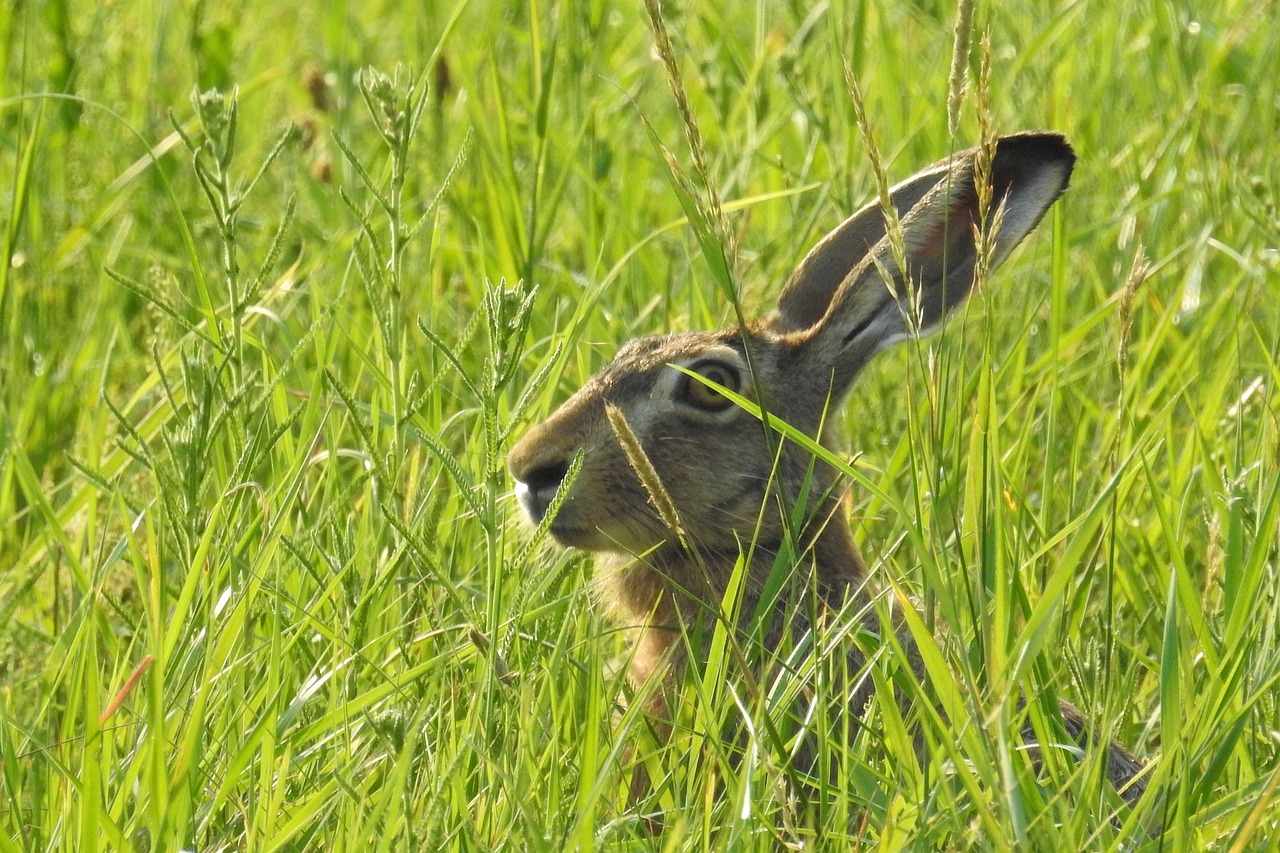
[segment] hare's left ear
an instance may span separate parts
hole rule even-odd
[[[907,270],[900,270],[878,209],[858,213],[821,242],[802,264],[785,291],[770,323],[776,332],[801,334],[793,339],[809,370],[835,379],[835,388],[842,392],[871,355],[894,341],[932,331],[947,313],[963,302],[971,290],[977,258],[976,229],[998,225],[988,261],[993,270],[1038,223],[1049,207],[1066,189],[1076,156],[1060,134],[1032,133],[998,139],[988,175],[992,192],[986,223],[981,221],[975,174],[976,150],[963,152],[896,187],[891,200],[900,209]]]
[[[876,200],[867,204],[834,229],[812,248],[789,279],[780,296],[777,308],[767,322],[776,330],[799,331],[811,328],[826,314],[836,290],[846,277],[886,235],[886,224],[881,203]],[[949,172],[954,163],[973,154],[970,150],[936,163],[890,189],[890,199],[900,220]]]

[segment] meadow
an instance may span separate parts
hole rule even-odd
[[[1280,6],[1268,0],[977,3],[965,95],[948,116],[956,8],[930,0],[801,4],[670,2],[663,11],[689,106],[683,116],[641,2],[98,3],[53,0],[0,7],[0,224],[0,852],[48,850],[1280,850]],[[662,748],[626,706],[625,649],[591,604],[589,558],[555,548],[521,521],[504,463],[508,448],[634,336],[732,323],[731,287],[747,317],[761,317],[807,248],[877,191],[842,65],[862,87],[869,130],[893,181],[978,140],[980,94],[1000,133],[1044,127],[1065,132],[1079,156],[1070,191],[942,334],[886,352],[860,380],[842,417],[855,537],[880,584],[913,596],[933,637],[927,692],[948,715],[917,711],[926,749],[919,756],[892,701],[875,701],[860,737],[822,746],[842,782],[804,809],[778,756],[730,757],[708,732],[761,710],[725,688],[714,660],[687,680],[684,733]],[[1055,696],[1073,701],[1101,732],[1150,762],[1150,789],[1134,811],[1123,807],[1091,758],[1032,767],[1015,740],[1022,718],[1053,732]],[[627,804],[626,745],[636,742],[657,785],[642,809]],[[878,687],[900,678],[890,659],[874,664]],[[989,34],[990,82],[981,88],[981,34]],[[729,230],[707,234],[714,195]]]

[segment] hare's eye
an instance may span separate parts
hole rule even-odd
[[[719,412],[727,410],[734,403],[718,391],[694,377],[686,374],[682,376],[678,389],[678,395],[682,401],[699,409],[710,412]],[[739,374],[733,367],[717,361],[709,361],[691,365],[690,369],[708,380],[736,393],[739,391]]]

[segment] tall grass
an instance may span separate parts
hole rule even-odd
[[[880,584],[917,597],[932,691],[948,718],[922,713],[923,761],[892,704],[882,702],[854,741],[829,745],[843,784],[806,812],[768,751],[741,762],[706,733],[768,709],[722,687],[716,655],[686,683],[685,735],[663,749],[650,740],[615,661],[627,653],[591,609],[588,564],[517,524],[502,461],[508,446],[634,335],[731,322],[730,288],[747,317],[760,315],[805,250],[875,190],[844,79],[847,61],[892,179],[979,139],[971,100],[947,128],[954,9],[934,4],[670,4],[660,11],[685,94],[673,97],[641,4],[84,4],[65,1],[0,10],[6,70],[0,101],[3,262],[0,266],[0,849],[771,849],[802,841],[817,849],[1274,849],[1280,834],[1280,581],[1280,406],[1280,213],[1280,12],[1267,0],[1227,0],[1200,11],[1173,4],[977,4],[973,27],[992,36],[991,107],[999,131],[1046,126],[1065,131],[1081,156],[1071,190],[1040,230],[940,337],[884,355],[862,380],[846,413],[857,536]],[[1151,760],[1151,791],[1136,813],[1120,809],[1094,761],[1052,760],[1038,781],[1013,745],[1022,714],[1052,736],[1057,696],[1077,703],[1102,733]],[[648,764],[665,824],[659,835],[628,806],[622,758],[629,741]],[[690,115],[700,130],[696,163],[685,139]],[[872,670],[888,695],[893,655]],[[1130,276],[1141,245],[1148,273]]]

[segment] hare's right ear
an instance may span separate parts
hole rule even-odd
[[[893,190],[890,197],[901,218],[906,269],[900,269],[878,205],[859,212],[826,237],[803,262],[787,286],[767,326],[791,339],[807,373],[827,377],[832,391],[842,394],[872,354],[895,341],[933,331],[947,313],[963,302],[972,287],[977,258],[976,231],[998,226],[990,241],[989,269],[994,269],[1037,224],[1068,183],[1076,155],[1059,133],[1028,133],[998,139],[990,166],[991,203],[983,222],[975,178],[976,149],[963,152],[916,175]]]

